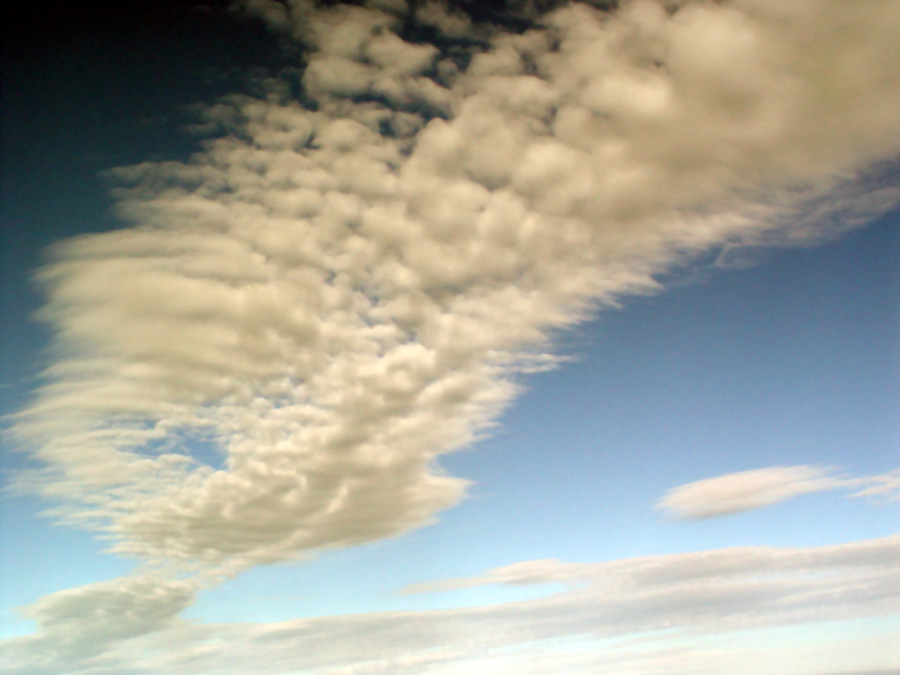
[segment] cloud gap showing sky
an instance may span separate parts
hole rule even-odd
[[[46,300],[39,317],[53,330],[52,359],[33,398],[13,416],[9,434],[36,462],[15,485],[59,503],[53,512],[64,524],[94,529],[110,540],[110,551],[143,563],[133,575],[49,595],[25,610],[40,632],[9,642],[8,672],[238,672],[245,655],[263,647],[275,656],[262,672],[449,672],[465,654],[591,633],[603,638],[736,620],[734,629],[823,620],[822,597],[842,595],[827,616],[868,617],[896,610],[895,538],[822,549],[721,551],[655,559],[581,564],[537,561],[490,572],[480,579],[436,583],[440,590],[483,584],[579,582],[567,591],[517,605],[413,615],[340,617],[253,628],[189,625],[178,616],[200,592],[250,568],[394,537],[428,524],[465,498],[468,482],[441,469],[440,458],[486,436],[533,372],[559,364],[556,336],[630,297],[663,291],[659,278],[702,255],[715,254],[718,267],[745,267],[766,247],[810,245],[863,225],[900,204],[894,164],[900,151],[900,4],[761,0],[656,2],[516,4],[479,15],[437,1],[374,0],[359,5],[246,0],[233,7],[298,48],[297,67],[259,82],[263,95],[234,94],[197,109],[201,149],[187,161],[150,161],[107,171],[123,229],[59,241],[36,277]],[[890,477],[843,480],[822,469],[801,466],[764,469],[676,487],[658,506],[692,519],[766,506],[808,492],[857,485],[867,494],[890,489]],[[355,630],[375,636],[355,652],[288,666],[312,645],[347,644]],[[684,617],[676,606],[697,591],[708,614]],[[530,672],[515,655],[484,672]],[[681,565],[706,575],[706,584],[693,585]],[[165,640],[184,641],[177,656],[165,655]],[[500,638],[482,645],[470,624]],[[549,621],[570,611],[573,624]]]

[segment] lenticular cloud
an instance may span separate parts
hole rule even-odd
[[[61,516],[105,529],[115,537],[114,550],[147,558],[242,566],[287,559],[308,550],[364,543],[418,527],[462,498],[467,484],[440,471],[435,458],[473,442],[516,394],[518,373],[553,365],[552,336],[622,297],[658,290],[655,276],[705,250],[811,241],[844,225],[828,214],[877,214],[895,204],[899,194],[885,168],[900,150],[900,3],[782,0],[623,2],[614,11],[574,2],[543,13],[519,6],[513,22],[485,20],[437,2],[322,6],[298,1],[248,0],[242,8],[305,49],[303,68],[267,82],[263,97],[234,95],[205,108],[201,126],[214,134],[188,162],[153,162],[116,170],[118,209],[127,229],[60,242],[39,277],[48,298],[41,315],[56,331],[57,356],[33,402],[19,413],[14,432],[45,468],[27,479],[66,503]],[[203,462],[190,455],[200,444],[213,447],[221,461]]]

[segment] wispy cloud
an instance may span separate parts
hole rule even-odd
[[[698,481],[673,488],[656,504],[659,508],[683,518],[706,518],[742,512],[773,505],[804,494],[842,488],[859,490],[851,496],[900,496],[900,471],[877,476],[853,478],[837,476],[833,470],[814,466],[802,465],[798,466],[777,466],[734,473]]]
[[[656,666],[671,672],[722,672],[722,667],[741,659],[726,648],[673,648],[669,642],[678,636],[699,636],[887,615],[900,610],[900,572],[895,564],[900,551],[900,536],[834,546],[802,549],[748,547],[596,563],[574,564],[551,560],[524,562],[478,576],[410,588],[410,592],[445,592],[481,584],[564,583],[569,588],[537,600],[452,610],[335,616],[257,625],[200,625],[185,623],[169,629],[172,612],[185,605],[187,590],[165,586],[157,594],[139,594],[155,610],[144,620],[158,623],[158,632],[117,644],[101,659],[53,661],[52,651],[46,653],[47,668],[8,672],[60,672],[60,663],[70,673],[272,673],[293,672],[386,674],[484,672],[494,673],[537,672],[553,663],[570,673],[593,672],[602,665],[614,673],[649,672]],[[132,636],[133,626],[113,627],[106,613],[80,614],[81,621],[61,619],[96,592],[104,595],[103,607],[121,600],[116,589],[103,585],[49,597],[33,613],[70,643],[99,628]],[[8,642],[7,655],[35,654],[32,637]]]
[[[554,361],[552,336],[629,294],[657,292],[656,275],[704,250],[762,241],[809,243],[835,227],[819,228],[809,214],[857,203],[868,218],[888,206],[883,164],[900,152],[899,3],[872,1],[865,8],[817,0],[665,3],[630,1],[613,13],[575,2],[543,15],[524,2],[514,20],[489,24],[437,3],[374,2],[359,6],[249,0],[241,5],[307,49],[306,70],[263,83],[266,97],[229,96],[204,110],[203,128],[222,131],[187,162],[150,162],[113,171],[118,212],[129,228],[60,242],[39,277],[48,298],[41,317],[54,329],[56,361],[46,371],[47,383],[15,418],[12,434],[44,466],[21,483],[64,502],[63,517],[100,528],[114,539],[113,551],[159,562],[174,560],[225,572],[396,535],[427,523],[465,496],[466,481],[441,472],[436,458],[477,440],[516,394],[520,373]],[[270,644],[310,645],[319,630],[345,636],[343,619],[251,633]],[[131,592],[141,603],[143,585],[121,579],[110,589],[75,590],[35,605],[38,618],[84,598]],[[216,445],[223,466],[211,466],[191,456],[191,438]],[[436,614],[432,635],[461,629],[475,614]],[[668,616],[662,596],[654,595],[634,613],[634,627],[662,625],[641,617],[652,610]],[[154,601],[172,608],[189,596],[171,579]],[[377,618],[414,635],[418,617]],[[308,106],[288,94],[299,83]],[[541,611],[564,610],[563,595]],[[602,602],[592,615],[605,626]],[[50,640],[58,623],[43,621]],[[111,616],[130,606],[115,601]]]

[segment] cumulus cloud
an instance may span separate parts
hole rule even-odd
[[[408,591],[435,592],[487,584],[564,583],[567,588],[537,600],[449,610],[334,616],[255,625],[187,625],[134,639],[111,650],[101,662],[70,662],[67,673],[281,673],[305,671],[327,674],[393,673],[538,672],[554,663],[563,672],[623,672],[653,672],[654,667],[671,672],[720,672],[733,661],[738,673],[740,656],[702,642],[691,650],[669,644],[675,637],[696,638],[752,629],[762,631],[747,651],[768,647],[767,628],[888,615],[900,609],[900,574],[895,563],[900,552],[900,536],[834,546],[802,549],[752,547],[630,559],[604,563],[567,563],[553,560],[531,561],[490,571],[478,577],[418,586]],[[159,604],[172,605],[166,596]]]
[[[857,203],[854,225],[895,203],[887,165],[900,152],[900,61],[896,60],[900,3],[872,0],[863,12],[849,3],[814,0],[667,3],[633,0],[612,13],[590,4],[514,3],[510,21],[491,24],[436,3],[373,2],[355,6],[246,0],[244,8],[304,47],[301,103],[284,82],[267,81],[265,97],[230,96],[205,109],[201,127],[222,131],[187,162],[150,162],[110,172],[125,229],[59,242],[38,278],[47,297],[41,315],[56,335],[45,384],[15,418],[11,434],[43,466],[21,482],[61,502],[60,517],[106,531],[118,553],[233,570],[400,534],[429,522],[463,497],[467,482],[441,472],[437,459],[480,438],[518,391],[520,374],[554,363],[553,335],[629,294],[659,291],[655,276],[703,251],[766,241],[810,243],[836,227],[818,228],[813,213],[842,213]],[[191,447],[212,447],[220,459],[207,464]]]
[[[848,478],[836,476],[832,470],[813,466],[802,465],[798,466],[777,466],[734,473],[698,481],[673,488],[658,502],[657,507],[683,518],[704,518],[720,516],[770,506],[804,494],[841,488],[863,488],[851,496],[896,496],[900,490],[900,482],[897,472],[862,478]]]

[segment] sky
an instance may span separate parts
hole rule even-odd
[[[66,3],[6,9],[2,65],[0,448],[0,672],[13,674],[446,675],[459,673],[877,675],[900,672],[900,340],[900,4],[890,0],[676,0],[466,2],[394,0],[357,2],[218,0],[211,2]]]

